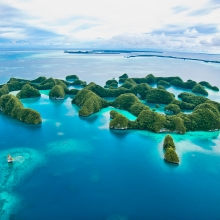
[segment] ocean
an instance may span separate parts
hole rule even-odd
[[[128,130],[120,131],[109,130],[109,113],[112,107],[108,107],[86,118],[78,117],[78,107],[71,104],[72,97],[67,96],[64,100],[53,101],[48,98],[49,90],[41,90],[41,98],[21,100],[24,106],[40,111],[43,121],[41,125],[27,125],[2,114],[0,116],[0,220],[46,220],[50,219],[81,220],[102,220],[189,219],[199,220],[206,219],[219,219],[220,213],[220,144],[219,131],[211,132],[189,132],[185,135],[171,134],[176,145],[176,151],[180,158],[180,165],[175,165],[165,162],[163,158],[163,140],[166,134],[158,134],[147,131]],[[94,82],[103,86],[108,79],[117,78],[125,72],[131,77],[143,77],[151,73],[156,76],[180,76],[183,80],[191,79],[198,82],[205,80],[216,86],[220,87],[220,63],[205,62],[192,60],[176,59],[161,57],[136,57],[126,58],[126,52],[115,54],[106,53],[100,54],[71,54],[65,53],[61,50],[6,50],[0,52],[0,83],[4,84],[12,77],[32,79],[42,76],[64,79],[67,75],[76,74],[79,78],[88,82]],[[196,58],[208,60],[220,60],[220,55],[178,53],[179,56]],[[210,99],[220,102],[220,92],[214,92],[208,89]],[[135,116],[125,111],[116,109],[131,120],[135,120]],[[11,154],[15,160],[12,166],[8,164],[6,158],[7,154]],[[168,89],[176,95],[185,90],[172,87]],[[163,106],[156,111],[163,113]]]

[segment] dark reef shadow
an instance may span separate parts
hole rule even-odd
[[[94,123],[99,117],[99,115],[91,115],[86,117],[80,116],[79,117],[80,119],[84,121],[87,121],[89,123]]]
[[[20,125],[23,127],[27,127],[33,129],[37,129],[41,127],[42,125],[42,123],[36,124],[31,124],[23,122],[17,119],[11,117],[11,116],[3,114],[5,113],[0,112],[0,114],[3,120],[8,120],[8,122],[21,126]]]
[[[22,103],[33,103],[38,102],[41,98],[41,96],[35,98],[31,98],[19,99],[22,100]]]
[[[167,161],[164,159],[164,164],[165,164],[171,169],[172,169],[176,168],[180,165],[176,163],[171,163]]]
[[[121,130],[109,129],[109,130],[111,133],[112,134],[119,138],[125,138],[130,132],[127,130]]]

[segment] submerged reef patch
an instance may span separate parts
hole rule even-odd
[[[43,155],[37,151],[33,149],[25,148],[15,148],[5,151],[0,151],[0,220],[8,220],[12,214],[16,212],[19,208],[21,203],[21,198],[12,191],[14,187],[20,183],[32,173],[34,169],[41,166],[45,164],[45,159]],[[7,155],[10,154],[13,158],[13,163],[7,163]]]
[[[27,148],[14,148],[6,151],[0,151],[0,183],[1,189],[6,189],[8,190],[20,183],[23,179],[27,177],[32,171],[38,167],[43,165],[45,162],[44,156],[39,152],[33,149]],[[13,163],[9,164],[7,161],[7,155],[9,154],[14,158]]]
[[[11,215],[15,213],[16,213],[20,206],[22,199],[17,195],[13,193],[11,193],[7,191],[0,191],[0,219],[3,220],[9,220]]]
[[[63,140],[55,141],[48,144],[47,146],[46,155],[50,156],[51,155],[55,155],[65,153],[89,153],[92,149],[88,142],[84,141],[82,141],[71,139],[65,139]]]

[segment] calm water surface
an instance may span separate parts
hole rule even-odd
[[[168,219],[219,219],[220,213],[220,143],[219,132],[191,132],[184,135],[173,135],[181,162],[179,166],[171,165],[163,161],[163,153],[162,144],[165,134],[156,134],[146,131],[112,131],[108,129],[111,106],[87,118],[78,117],[78,107],[71,104],[71,97],[67,97],[62,101],[50,101],[48,95],[48,91],[41,91],[41,98],[21,100],[25,107],[29,107],[39,111],[43,119],[43,123],[38,126],[26,125],[1,114],[0,119],[0,219],[23,220],[55,219],[78,220],[93,219],[97,220]],[[11,76],[32,79],[42,75],[49,77],[65,78],[68,74],[77,74],[80,78],[89,82],[94,81],[104,86],[106,79],[116,78],[126,72],[132,77],[142,77],[152,73],[157,76],[163,76],[180,75],[184,80],[191,79],[198,81],[206,80],[215,85],[220,86],[220,65],[200,62],[157,58],[134,58],[126,59],[121,55],[80,55],[64,54],[60,51],[49,51],[9,52],[5,51],[0,54],[0,81],[5,84]],[[9,166],[6,161],[6,157],[9,152],[16,159],[13,165]],[[220,96],[218,92],[209,91],[209,98],[219,101]],[[125,111],[117,110],[132,120],[136,117]],[[168,90],[176,95],[183,91],[172,87]],[[162,112],[162,107],[156,111]]]

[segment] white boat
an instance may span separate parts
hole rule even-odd
[[[8,163],[12,163],[13,161],[13,159],[10,154],[7,156],[7,159]]]

